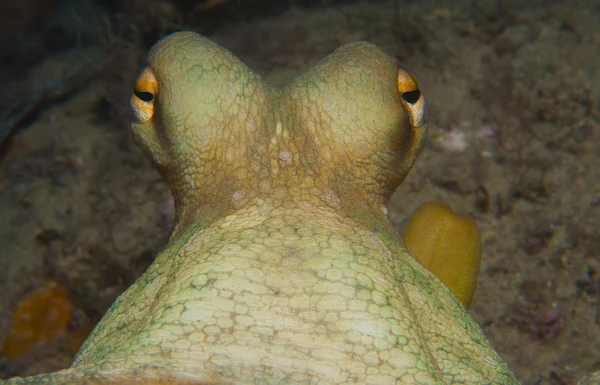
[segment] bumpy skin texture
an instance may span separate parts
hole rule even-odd
[[[169,243],[146,273],[116,301],[81,349],[71,369],[27,379],[15,379],[12,383],[110,383],[235,383],[496,384],[518,383],[464,308],[443,284],[414,259],[386,218],[384,206],[411,167],[425,138],[425,126],[415,127],[398,91],[396,61],[370,43],[344,45],[314,68],[281,89],[269,86],[226,50],[193,33],[178,33],[161,40],[149,53],[148,64],[159,84],[151,119],[132,125],[137,139],[171,186],[177,209],[177,224]]]

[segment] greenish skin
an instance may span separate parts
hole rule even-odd
[[[518,384],[517,380],[490,345],[482,331],[448,289],[409,253],[386,216],[385,205],[413,164],[425,138],[426,126],[399,93],[397,77],[401,68],[394,59],[368,42],[344,45],[312,69],[280,89],[267,84],[229,52],[197,34],[181,32],[158,41],[148,56],[148,66],[156,76],[159,91],[152,102],[153,118],[132,124],[136,139],[170,185],[175,200],[177,223],[168,245],[144,275],[119,297],[81,348],[71,369],[24,379],[12,379],[6,383],[233,383],[256,384],[290,383],[433,384]]]

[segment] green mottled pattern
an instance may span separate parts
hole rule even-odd
[[[372,44],[356,43],[344,46],[283,89],[269,86],[227,51],[194,33],[177,33],[158,42],[147,59],[160,84],[152,120],[133,124],[136,139],[170,184],[177,206],[177,225],[169,243],[146,273],[116,301],[81,349],[71,369],[10,383],[160,383],[227,383],[256,384],[305,383],[416,384],[518,384],[514,376],[492,348],[479,327],[444,285],[410,256],[385,216],[385,205],[414,162],[424,140],[424,129],[413,127],[397,91],[397,62]]]

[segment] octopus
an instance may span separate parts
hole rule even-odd
[[[417,79],[391,56],[371,43],[357,42],[342,46],[311,69],[280,88],[270,85],[227,50],[195,33],[179,32],[161,39],[150,51],[131,96],[132,128],[139,147],[154,163],[170,187],[176,205],[176,223],[169,242],[146,272],[116,300],[76,355],[72,367],[53,373],[7,380],[4,384],[345,384],[515,384],[519,383],[466,310],[475,287],[482,242],[474,222],[442,205],[427,205],[416,213],[402,237],[388,220],[386,205],[415,162],[427,136],[426,103]]]

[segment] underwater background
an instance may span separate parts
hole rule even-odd
[[[365,39],[387,50],[418,75],[429,104],[429,138],[423,153],[390,202],[389,217],[397,226],[424,201],[442,200],[475,218],[483,233],[483,257],[477,290],[469,311],[523,384],[569,384],[600,367],[600,235],[600,3],[596,1],[424,0],[420,1],[232,0],[173,1],[3,0],[0,8],[0,202],[0,378],[54,371],[69,366],[81,343],[113,301],[147,268],[167,241],[173,222],[173,202],[165,182],[134,144],[129,128],[129,98],[137,72],[149,47],[161,36],[179,30],[194,30],[225,46],[273,85],[284,84],[342,44]]]

